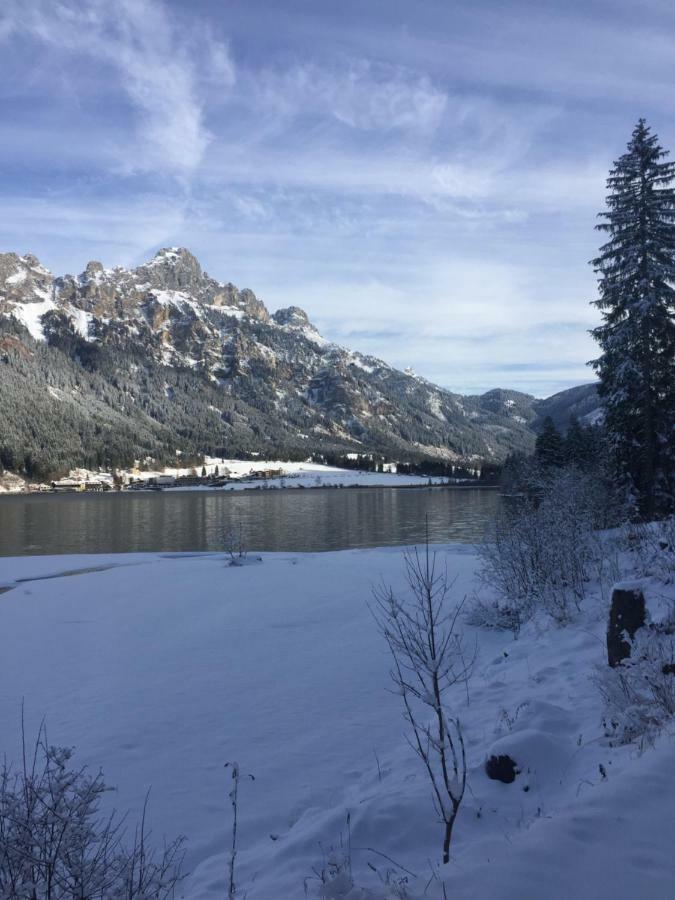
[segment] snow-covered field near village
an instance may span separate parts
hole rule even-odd
[[[137,489],[160,483],[165,490],[181,492],[188,491],[234,491],[267,489],[345,487],[412,487],[430,484],[473,483],[473,479],[465,477],[453,478],[397,473],[395,463],[388,464],[383,472],[338,467],[309,461],[292,462],[279,460],[245,460],[204,457],[203,462],[191,467],[165,467],[156,469],[119,469],[114,472],[127,485],[133,481]],[[94,470],[76,468],[70,470],[67,477],[55,483],[62,486],[87,485],[98,482],[111,490],[114,484],[113,471]],[[24,493],[27,486],[24,479],[11,473],[0,473],[0,493]],[[205,483],[201,484],[177,485],[172,483],[175,479],[194,475],[207,477],[222,476],[227,478],[227,483],[216,485]]]
[[[50,743],[76,746],[76,760],[102,769],[118,790],[108,802],[137,818],[149,787],[153,841],[183,833],[188,841],[183,896],[192,900],[225,898],[231,820],[229,760],[256,777],[240,785],[238,884],[249,900],[289,900],[317,894],[312,872],[346,833],[346,815],[350,813],[354,880],[365,887],[379,884],[371,865],[382,874],[398,865],[408,870],[410,897],[442,897],[434,872],[445,880],[447,896],[461,900],[673,899],[675,895],[675,789],[673,785],[674,736],[666,732],[641,753],[635,745],[611,748],[602,733],[602,702],[592,673],[605,663],[606,600],[596,590],[575,622],[564,629],[537,618],[514,640],[510,634],[466,627],[467,640],[478,642],[478,660],[467,692],[458,687],[455,699],[466,735],[470,769],[467,793],[455,829],[451,864],[439,873],[441,834],[421,767],[406,742],[399,698],[389,691],[389,658],[368,609],[372,586],[382,580],[404,590],[401,549],[390,548],[317,554],[264,554],[261,563],[231,568],[220,554],[0,558],[0,616],[0,752],[18,760],[22,699],[30,737],[46,715]],[[452,544],[435,548],[447,562],[459,598],[479,590],[473,547]],[[523,769],[512,785],[487,779],[483,762],[491,752],[511,752]],[[674,586],[647,580],[647,596],[674,595]]]
[[[297,462],[261,460],[257,461],[220,459],[207,457],[203,466],[196,468],[199,473],[204,469],[209,476],[226,469],[233,481],[225,486],[223,490],[235,490],[281,488],[350,487],[358,486],[369,487],[385,487],[418,486],[430,483],[439,484],[447,482],[448,478],[400,474],[393,472],[373,472],[355,469],[348,469],[305,461]],[[159,474],[184,475],[190,473],[191,469],[166,469],[161,473],[142,473],[142,478],[146,480]],[[278,477],[268,478],[263,482],[252,480],[256,473],[266,470],[278,471],[284,473]],[[168,490],[213,490],[210,486],[198,486],[170,488]]]

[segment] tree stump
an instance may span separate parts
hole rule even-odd
[[[607,634],[607,642],[608,662],[610,667],[616,667],[625,659],[630,657],[631,648],[626,636],[631,640],[639,628],[645,626],[646,616],[646,609],[644,596],[640,588],[614,588],[612,595]]]

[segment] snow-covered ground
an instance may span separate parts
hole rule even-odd
[[[394,472],[379,473],[359,470],[346,469],[309,462],[292,462],[276,460],[263,460],[257,461],[207,458],[203,466],[196,466],[196,471],[201,475],[203,467],[207,475],[226,474],[234,480],[221,489],[229,490],[284,488],[346,487],[363,486],[393,487],[426,485],[430,481],[435,484],[447,483],[448,478],[398,474]],[[142,472],[139,477],[145,480],[164,474],[177,476],[190,474],[194,469],[166,469],[161,473]],[[282,472],[282,476],[261,480],[256,478],[256,473],[265,471]],[[213,490],[212,486],[197,486],[169,488],[169,490]]]
[[[235,760],[256,779],[240,785],[238,883],[250,900],[289,900],[304,897],[304,881],[345,831],[349,811],[354,872],[361,884],[378,883],[369,863],[383,871],[396,868],[382,854],[409,870],[409,895],[420,897],[440,856],[441,832],[420,765],[405,741],[400,699],[389,691],[387,654],[367,607],[373,585],[382,579],[403,591],[402,551],[391,548],[319,554],[265,554],[261,563],[234,568],[217,554],[0,558],[0,585],[13,588],[0,596],[0,752],[17,759],[21,699],[31,734],[46,715],[50,742],[77,746],[77,759],[104,768],[108,781],[118,786],[114,807],[138,815],[148,786],[154,840],[182,833],[188,837],[186,899],[211,900],[224,898],[230,833],[229,772],[223,764]],[[671,900],[675,897],[673,735],[665,734],[642,754],[633,746],[611,748],[602,736],[602,702],[592,674],[605,660],[606,605],[596,593],[575,623],[563,629],[536,619],[515,640],[507,634],[466,627],[468,641],[478,640],[478,661],[468,696],[460,688],[455,697],[466,735],[470,769],[467,794],[456,825],[452,861],[442,874],[452,900]],[[470,546],[440,546],[459,598],[476,590],[476,558]],[[488,780],[483,768],[487,754],[510,751],[525,767],[512,785]],[[439,883],[432,882],[425,897],[441,897]],[[311,897],[317,882],[306,882]]]

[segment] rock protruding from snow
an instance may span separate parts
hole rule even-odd
[[[629,641],[633,639],[638,629],[644,626],[646,621],[646,608],[644,594],[638,585],[628,585],[623,587],[618,586],[614,588],[612,595],[607,634],[608,666],[615,667],[631,656],[631,648]]]
[[[516,761],[506,754],[492,755],[486,761],[485,766],[485,770],[488,777],[493,780],[497,780],[507,784],[513,783],[519,770]]]

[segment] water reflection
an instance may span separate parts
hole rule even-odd
[[[487,523],[493,518],[499,499],[495,491],[480,489],[429,488],[411,489],[368,488],[355,490],[335,489],[136,493],[117,494],[18,496],[0,498],[0,555],[152,551],[221,550],[225,532],[241,523],[251,550],[284,551],[316,551],[384,545],[412,544],[423,541],[427,519],[431,541],[473,542],[481,538]]]

